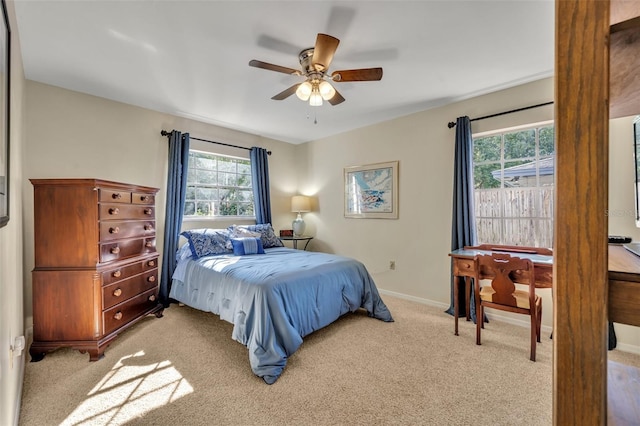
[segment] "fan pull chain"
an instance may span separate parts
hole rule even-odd
[[[312,123],[317,124],[317,114],[314,110],[314,122]],[[310,117],[309,112],[308,114],[307,112],[307,117],[306,117],[309,121]]]

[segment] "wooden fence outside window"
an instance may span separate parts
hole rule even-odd
[[[474,196],[478,243],[501,244],[553,248],[553,213],[554,187],[550,186],[522,188],[518,187],[491,189],[476,189]]]

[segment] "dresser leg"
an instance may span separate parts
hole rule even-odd
[[[38,362],[42,360],[45,356],[46,354],[47,353],[40,350],[35,350],[31,347],[29,351],[31,358],[31,362]]]
[[[104,358],[104,352],[99,350],[89,349],[91,350],[82,351],[82,350],[79,352],[83,353],[88,352],[90,356],[90,360],[88,361],[93,362],[98,361],[103,358]]]

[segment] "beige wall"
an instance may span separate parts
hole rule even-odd
[[[24,179],[23,165],[24,155],[24,75],[13,1],[6,1],[12,35],[11,51],[10,134],[10,198],[9,221],[6,227],[0,228],[0,425],[10,425],[17,422],[22,381],[22,373],[25,360],[28,356],[24,350],[19,357],[11,357],[10,348],[16,337],[24,335],[23,290],[23,268],[22,203],[22,187]]]
[[[455,129],[449,129],[446,123],[464,115],[474,118],[531,105],[545,103],[554,99],[553,78],[543,80],[485,95],[306,144],[298,147],[297,160],[301,193],[314,196],[316,203],[314,211],[305,215],[308,232],[316,237],[311,245],[314,250],[328,251],[354,257],[364,262],[382,291],[447,308],[450,302],[450,265],[448,254],[450,248],[454,145]],[[399,204],[399,220],[347,219],[343,216],[343,167],[399,160]],[[628,235],[640,240],[640,230],[634,226],[633,207],[632,117],[611,121],[610,211],[621,213],[610,216],[610,233]],[[553,106],[546,106],[471,123],[472,131],[478,133],[554,119]],[[640,328],[616,324],[619,348],[640,353]],[[543,326],[549,332],[553,322],[553,302],[550,289],[539,290],[544,304]],[[493,313],[501,318],[527,325],[528,321],[517,315]],[[396,270],[388,270],[391,259],[396,261]]]
[[[451,202],[455,129],[449,129],[446,124],[465,114],[473,118],[514,108],[546,102],[553,99],[553,79],[544,80],[459,102],[302,145],[292,145],[33,82],[26,82],[26,144],[11,155],[24,159],[23,171],[17,165],[12,166],[14,194],[24,199],[12,205],[13,220],[8,228],[0,229],[3,294],[8,282],[20,283],[24,275],[24,290],[21,285],[10,286],[11,302],[1,301],[3,322],[6,311],[24,299],[26,326],[30,327],[31,305],[31,270],[33,266],[33,191],[28,178],[65,177],[95,177],[162,188],[158,197],[158,228],[163,227],[167,145],[159,130],[177,129],[197,137],[245,146],[262,146],[273,151],[269,164],[275,229],[288,228],[294,216],[289,210],[290,196],[298,192],[315,197],[313,211],[304,215],[308,233],[316,236],[309,248],[351,256],[363,261],[382,291],[447,308],[449,304]],[[343,214],[343,167],[399,160],[399,220],[346,219]],[[473,132],[480,132],[553,119],[553,107],[543,107],[473,123]],[[625,132],[630,120],[614,121],[612,125],[612,165],[615,157],[625,158],[631,135]],[[611,209],[633,209],[626,194],[615,184],[634,169],[612,167]],[[611,217],[611,233],[628,234],[640,239],[640,232],[624,217]],[[637,331],[631,327],[618,335],[622,345],[638,346]],[[548,329],[552,322],[552,302],[549,291],[543,294],[545,308],[544,323]],[[225,227],[231,223],[221,222],[188,222],[185,227]],[[24,244],[24,264],[7,253],[16,245]],[[5,393],[5,358],[3,362],[3,404],[16,403],[16,394]],[[22,311],[10,315],[14,317],[12,334],[22,330]],[[224,148],[194,141],[191,148],[220,151]],[[14,263],[14,271],[6,276],[4,262]],[[225,153],[239,156],[246,155],[245,151],[232,150]],[[396,260],[396,271],[388,270],[389,260]],[[1,342],[6,342],[6,328],[3,323]],[[19,235],[24,221],[24,243]],[[11,385],[18,386],[15,376]]]
[[[351,256],[363,261],[382,290],[404,295],[424,302],[448,307],[450,299],[450,261],[448,255],[450,247],[454,148],[455,130],[447,128],[447,123],[465,114],[472,118],[553,100],[553,80],[548,79],[452,104],[306,144],[299,149],[300,191],[317,198],[318,204],[317,210],[304,216],[315,238],[313,248]],[[382,162],[399,160],[399,220],[371,219],[346,219],[343,215],[343,167]],[[471,123],[473,132],[480,132],[553,119],[553,108],[549,106]],[[551,300],[546,300],[544,321],[547,326],[552,324]],[[396,269],[390,271],[388,263],[395,259]]]
[[[97,178],[160,188],[157,198],[157,229],[164,229],[164,219],[168,146],[166,137],[160,135],[161,130],[179,130],[197,138],[218,141],[243,147],[260,146],[273,152],[269,159],[274,227],[290,222],[289,199],[295,189],[295,171],[292,167],[295,146],[289,144],[132,106],[27,80],[26,89],[27,114],[26,123],[28,129],[26,150],[25,179],[23,187],[25,251],[24,268],[25,283],[24,294],[27,326],[31,325],[31,271],[34,266],[33,249],[33,188],[28,179],[35,178]],[[191,148],[216,151],[238,156],[247,156],[248,150],[228,148],[204,142],[192,141]],[[186,227],[226,227],[228,222],[189,222]],[[159,234],[158,249],[162,253],[163,237]]]

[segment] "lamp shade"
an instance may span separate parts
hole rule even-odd
[[[310,212],[310,201],[309,197],[298,195],[292,197],[291,202],[291,212]]]

